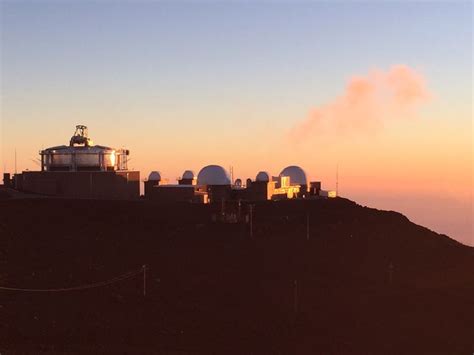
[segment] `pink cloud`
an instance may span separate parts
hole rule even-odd
[[[407,117],[411,117],[416,113],[416,109],[427,100],[430,96],[423,77],[413,69],[405,65],[394,65],[388,71],[372,70],[365,76],[354,76],[348,81],[344,93],[330,102],[312,109],[307,118],[294,126],[289,133],[290,139],[295,142],[307,139],[319,133],[333,133],[338,132],[345,133],[365,131],[372,131],[383,125],[383,121],[387,119]]]

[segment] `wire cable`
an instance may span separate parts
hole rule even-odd
[[[74,291],[95,288],[101,287],[122,281],[136,276],[139,274],[143,274],[145,268],[141,268],[141,269],[133,271],[128,272],[108,280],[103,281],[94,283],[77,286],[73,287],[61,288],[39,289],[28,288],[24,288],[8,287],[0,286],[0,290],[10,291],[31,292],[59,292]]]

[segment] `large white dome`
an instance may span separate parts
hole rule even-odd
[[[270,178],[268,172],[264,171],[260,171],[257,175],[256,177],[256,181],[261,182],[269,182],[270,180]]]
[[[305,171],[300,167],[298,166],[289,166],[287,167],[281,171],[280,176],[289,176],[290,178],[290,184],[293,185],[307,185],[307,179]]]
[[[152,171],[149,175],[148,180],[151,181],[161,181],[161,176],[160,172],[156,171]]]
[[[197,185],[230,185],[231,183],[229,175],[226,170],[222,167],[217,165],[209,165],[203,168],[202,168],[198,175],[197,180]]]
[[[195,176],[194,172],[190,170],[187,170],[183,173],[182,178],[183,179],[194,179],[195,177]]]

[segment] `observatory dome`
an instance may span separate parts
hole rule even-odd
[[[202,168],[198,175],[197,180],[197,185],[229,185],[231,184],[229,175],[223,167],[216,165],[209,165],[203,168]]]
[[[293,185],[307,185],[307,179],[305,171],[300,167],[298,166],[289,166],[284,169],[283,169],[279,175],[280,176],[289,176],[290,178],[290,184]]]
[[[195,176],[194,172],[190,170],[187,170],[183,173],[182,178],[183,179],[194,179],[195,177]]]
[[[160,172],[156,171],[152,171],[149,175],[148,180],[151,181],[161,181],[161,176]]]
[[[265,171],[261,171],[257,174],[256,179],[256,181],[261,182],[269,182],[270,180],[269,174]]]

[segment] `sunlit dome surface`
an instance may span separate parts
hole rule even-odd
[[[201,169],[198,175],[197,180],[197,185],[230,185],[231,183],[229,175],[226,170],[222,167],[217,165],[210,165]]]
[[[256,179],[256,181],[263,182],[269,182],[270,180],[269,174],[265,171],[261,171],[257,174]]]
[[[280,176],[289,176],[290,178],[290,184],[293,185],[307,185],[307,179],[305,171],[300,167],[298,166],[289,166],[284,169],[283,169],[279,175]]]
[[[183,173],[182,178],[183,179],[194,179],[195,177],[195,176],[194,172],[190,170],[187,170]]]
[[[152,171],[149,175],[148,180],[151,181],[161,181],[161,176],[160,172],[156,171]]]

